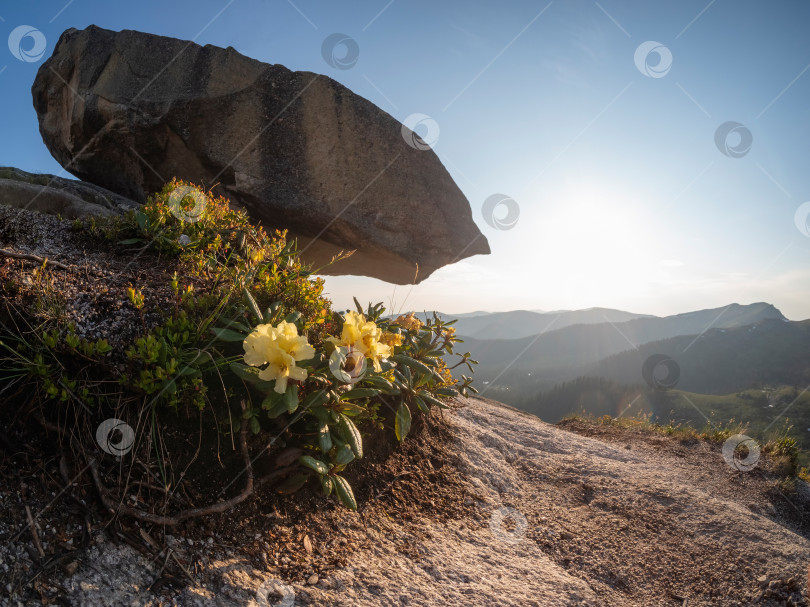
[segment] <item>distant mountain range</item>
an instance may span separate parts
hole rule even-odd
[[[781,385],[805,387],[810,383],[810,320],[797,322],[775,319],[765,319],[755,324],[727,329],[713,328],[698,336],[684,335],[644,344],[638,348],[613,355],[579,370],[577,375],[601,377],[625,384],[642,383],[641,367],[652,354],[664,354],[676,362],[679,372],[677,388],[691,392],[710,394],[726,394],[754,387]]]
[[[470,352],[479,362],[475,372],[475,384],[482,394],[535,414],[552,423],[567,415],[582,412],[598,415],[651,415],[654,421],[677,420],[703,427],[707,416],[716,416],[716,423],[742,422],[761,440],[767,440],[789,423],[798,424],[790,432],[804,449],[810,445],[810,320],[791,322],[774,306],[763,302],[746,305],[733,304],[724,307],[662,317],[597,308],[583,311],[478,313],[469,316],[457,315],[457,332],[464,340],[457,350]],[[660,380],[663,374],[670,383],[653,387],[649,372]],[[645,361],[666,360],[665,364],[647,365],[648,375],[644,376]],[[810,463],[810,456],[803,454],[803,463]]]
[[[603,310],[586,310],[579,313],[581,317],[592,319],[602,314],[602,322],[571,324],[557,329],[553,318],[547,320],[544,332],[516,339],[503,339],[497,330],[492,329],[488,339],[469,337],[461,320],[474,320],[482,326],[488,316],[460,319],[456,325],[457,331],[464,339],[463,350],[471,351],[480,364],[476,370],[477,385],[482,386],[487,382],[527,384],[526,376],[531,376],[541,385],[581,375],[586,366],[624,351],[635,351],[643,345],[655,341],[681,336],[695,337],[712,329],[729,329],[755,324],[764,320],[788,322],[778,309],[766,302],[747,305],[732,304],[725,307],[663,317],[635,315],[626,312]],[[497,317],[493,322],[503,323],[506,319],[533,318],[535,313],[514,312],[488,315]],[[624,315],[633,318],[613,321],[609,312],[613,312],[616,319]],[[571,318],[573,313],[558,313],[560,319],[566,314]],[[519,330],[512,328],[512,335]]]
[[[614,323],[651,316],[604,308],[591,308],[583,310],[547,312],[522,310],[490,313],[486,312],[475,312],[464,314],[448,314],[437,312],[444,320],[457,320],[455,327],[459,335],[483,339],[517,339],[531,336],[550,330],[555,330],[577,324],[595,324],[609,322]]]

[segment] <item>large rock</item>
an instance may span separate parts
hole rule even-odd
[[[91,26],[84,30],[67,29],[56,45],[53,56],[41,66],[32,89],[42,137],[54,157],[75,176],[141,202],[173,176],[210,186],[270,228],[289,228],[307,259],[318,267],[340,250],[358,250],[352,258],[324,269],[324,273],[366,275],[401,284],[421,281],[438,268],[472,255],[489,253],[488,243],[473,222],[468,202],[431,149],[419,150],[405,143],[400,122],[329,77],[258,62],[235,51],[131,31],[114,32]]]
[[[0,204],[37,211],[72,219],[89,216],[109,216],[119,214],[129,209],[138,207],[138,203],[92,184],[62,178],[46,174],[32,174],[13,167],[0,167]]]

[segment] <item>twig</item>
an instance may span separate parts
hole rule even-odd
[[[16,259],[33,261],[50,266],[65,270],[71,270],[70,266],[31,254],[14,253],[14,252],[4,249],[0,249],[0,255],[7,257]]]
[[[179,560],[171,549],[169,549],[169,553],[175,562],[186,575],[192,583],[196,583],[197,581],[190,573],[186,568]]]
[[[41,544],[32,515],[30,508],[27,504],[25,507],[26,513],[34,544],[41,558],[45,558],[45,553]]]

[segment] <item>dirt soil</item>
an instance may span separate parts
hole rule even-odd
[[[353,479],[361,509],[355,514],[307,488],[295,498],[261,494],[225,514],[170,529],[126,521],[102,510],[88,483],[65,491],[57,457],[48,454],[48,444],[17,434],[6,435],[0,450],[0,605],[202,605],[357,605],[470,605],[605,606],[804,605],[810,550],[808,531],[810,493],[802,483],[796,496],[777,492],[766,460],[749,473],[740,473],[724,463],[717,445],[580,422],[555,426],[491,400],[467,399],[453,413],[435,414],[398,449],[376,441]],[[43,557],[28,528],[25,505],[33,512]]]

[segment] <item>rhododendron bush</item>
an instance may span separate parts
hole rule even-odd
[[[27,404],[19,417],[40,420],[45,429],[60,431],[60,441],[81,457],[75,468],[89,470],[102,502],[117,513],[161,525],[174,525],[186,519],[229,509],[269,483],[282,493],[293,493],[309,482],[354,510],[358,504],[343,471],[364,454],[363,442],[372,432],[402,441],[410,432],[414,416],[448,406],[446,400],[472,389],[469,376],[452,377],[452,368],[475,364],[468,353],[457,355],[454,328],[437,317],[420,319],[412,312],[394,318],[379,304],[338,313],[324,295],[318,268],[305,267],[283,231],[268,233],[223,199],[183,181],[173,180],[137,210],[118,218],[78,220],[71,225],[88,244],[123,260],[122,275],[106,283],[92,282],[85,299],[93,302],[100,293],[114,302],[106,307],[129,319],[126,331],[101,334],[40,311],[57,309],[47,288],[31,291],[32,304],[6,310],[15,331],[0,328],[1,390]],[[177,491],[198,459],[223,463],[221,475],[231,474],[207,506],[192,507]],[[234,496],[232,486],[238,479],[244,488]],[[43,263],[36,280],[43,280],[48,266]],[[254,461],[265,475],[254,479]],[[137,507],[129,498],[137,485]],[[125,274],[136,259],[139,269]]]

